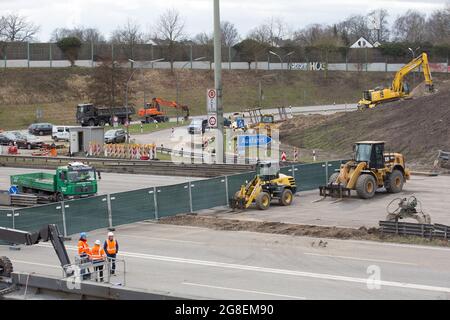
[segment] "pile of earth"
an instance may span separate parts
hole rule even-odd
[[[386,151],[400,152],[405,155],[410,165],[425,166],[432,166],[437,157],[439,150],[450,151],[450,80],[438,82],[435,94],[418,94],[424,90],[415,89],[412,99],[407,99],[379,106],[374,109],[336,114],[330,116],[318,115],[294,117],[280,127],[280,136],[283,142],[295,146],[310,149],[315,149],[332,151],[343,156],[350,156],[353,142],[363,140],[379,140],[386,141]]]

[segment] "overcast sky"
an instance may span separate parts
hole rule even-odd
[[[212,22],[213,0],[65,0],[0,0],[0,14],[15,12],[25,16],[42,27],[37,39],[41,41],[48,41],[52,31],[58,27],[65,27],[70,28],[76,26],[95,27],[108,36],[117,25],[123,25],[129,17],[139,23],[144,31],[149,31],[156,18],[168,8],[175,8],[179,10],[186,22],[186,33],[194,35],[200,32],[210,32],[212,28]],[[272,16],[284,18],[287,23],[295,29],[314,23],[332,23],[337,22],[352,14],[365,14],[376,8],[387,8],[392,19],[410,9],[416,9],[427,14],[444,7],[448,0],[282,0],[221,0],[221,12],[222,20],[228,20],[236,25],[241,35],[246,35],[248,31]]]

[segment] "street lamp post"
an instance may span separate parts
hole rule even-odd
[[[283,75],[283,60],[288,57],[289,57],[296,52],[292,51],[288,53],[282,57],[278,54],[272,51],[269,51],[269,54],[271,54],[279,58],[279,59],[281,63],[281,71]],[[286,105],[286,99],[285,92],[283,89],[283,104]]]
[[[163,61],[164,59],[165,58],[161,58],[159,59],[150,61],[143,64],[137,68],[134,68],[132,73],[131,74],[126,83],[125,101],[126,113],[127,133],[127,144],[129,144],[129,111],[128,98],[128,94],[129,84],[134,75],[137,70],[142,70],[142,67],[148,64],[152,64],[156,62]],[[135,61],[131,59],[127,60],[134,65]]]
[[[176,103],[178,106],[179,102],[179,79],[178,72],[175,73],[176,79]],[[200,57],[186,63],[179,69],[182,70],[193,61],[200,61],[206,59],[206,57]],[[177,124],[179,124],[179,110],[177,107]]]
[[[409,47],[408,50],[411,52],[413,60],[414,60],[416,56],[416,52],[420,49],[420,46],[418,47],[417,48],[413,50],[413,49]],[[415,86],[416,78],[415,80],[416,76],[415,78],[415,72],[413,72],[413,87]]]

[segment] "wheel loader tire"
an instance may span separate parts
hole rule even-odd
[[[257,208],[261,210],[265,210],[269,208],[270,206],[270,195],[266,192],[262,192],[257,196],[256,200],[256,204]]]
[[[286,206],[290,206],[292,204],[293,198],[293,194],[291,190],[289,189],[284,189],[282,193],[281,194],[279,201],[280,205]]]
[[[363,174],[358,177],[358,179],[356,185],[356,190],[359,197],[363,199],[368,199],[373,197],[377,188],[377,185],[374,177],[368,174]]]
[[[12,272],[13,272],[13,266],[9,258],[5,256],[1,256],[3,257],[0,257],[0,276],[3,277],[10,277]]]
[[[390,174],[389,179],[387,182],[386,187],[387,192],[392,193],[398,193],[402,191],[404,182],[404,178],[402,172],[399,170],[392,170],[394,171]]]
[[[338,172],[336,172],[332,174],[329,178],[328,182],[329,184],[332,183],[336,182],[337,179],[340,173]]]

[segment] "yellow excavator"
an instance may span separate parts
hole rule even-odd
[[[256,167],[257,171],[255,176],[251,181],[244,185],[242,185],[240,190],[236,192],[235,196],[231,200],[230,206],[234,209],[248,209],[254,202],[259,210],[265,210],[269,208],[272,200],[277,199],[280,205],[287,206],[291,205],[297,189],[296,183],[294,177],[285,175],[280,173],[279,164],[274,162],[258,162]]]
[[[378,89],[364,91],[363,95],[363,99],[358,102],[358,109],[361,110],[369,108],[373,108],[378,105],[385,102],[393,101],[408,97],[410,93],[410,89],[408,85],[404,80],[405,76],[416,69],[422,66],[426,85],[431,93],[434,91],[433,83],[427,53],[422,53],[421,55],[411,61],[400,69],[396,74],[390,88]]]

